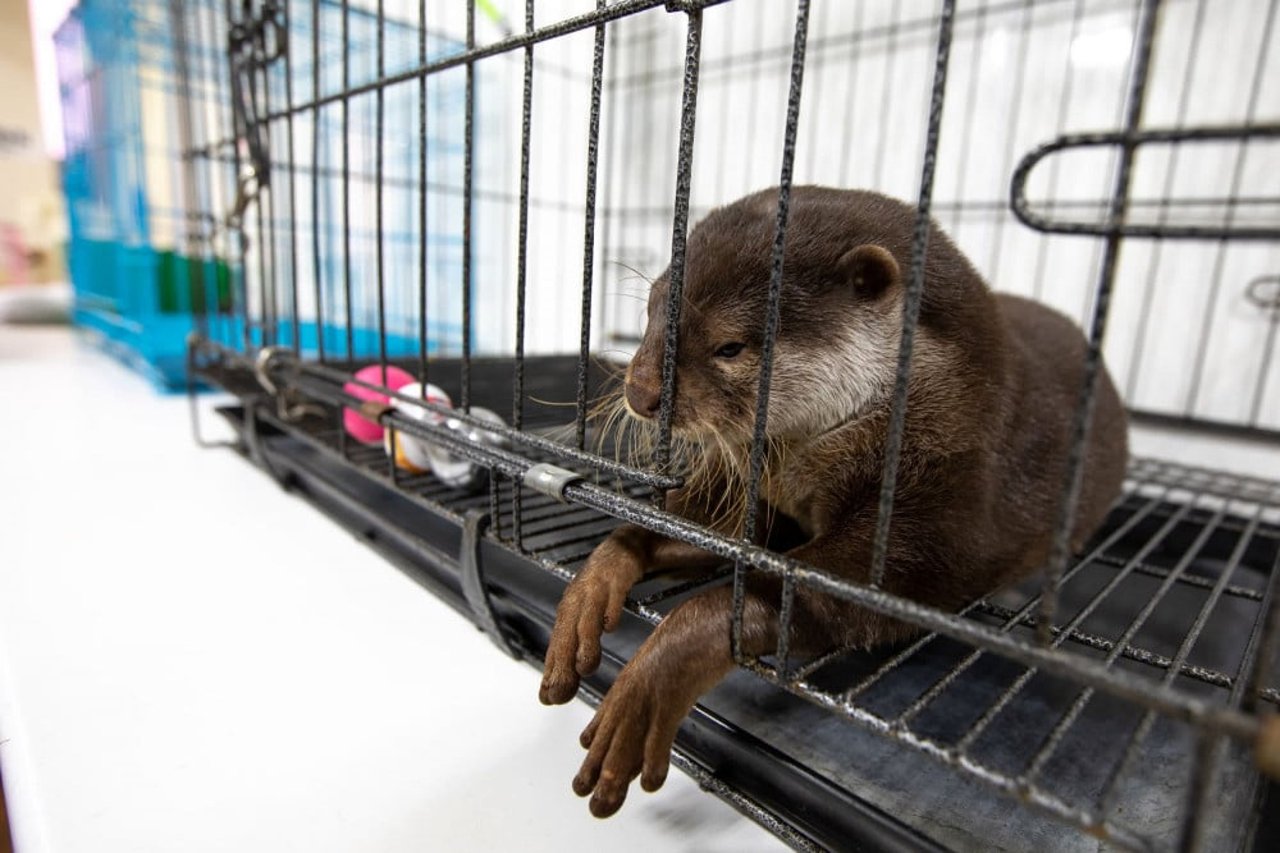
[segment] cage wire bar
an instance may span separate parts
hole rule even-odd
[[[764,680],[1121,848],[1146,849],[1162,844],[1118,814],[1122,786],[1139,768],[1152,732],[1164,720],[1187,725],[1197,739],[1175,844],[1197,850],[1209,843],[1210,794],[1229,742],[1257,750],[1260,767],[1280,766],[1273,667],[1280,606],[1275,590],[1280,547],[1280,484],[1146,460],[1133,461],[1121,506],[1086,554],[1072,555],[1069,541],[1121,245],[1138,238],[1219,240],[1275,241],[1280,227],[1234,222],[1245,156],[1238,152],[1222,226],[1192,226],[1173,221],[1169,164],[1155,224],[1131,221],[1134,168],[1141,148],[1157,143],[1266,141],[1280,134],[1274,123],[1254,121],[1263,66],[1260,59],[1244,126],[1184,127],[1185,97],[1173,129],[1143,129],[1143,105],[1159,29],[1162,0],[1141,0],[1119,132],[1065,134],[1066,98],[1059,110],[1057,137],[1029,152],[1011,171],[1008,206],[1013,216],[1036,231],[1102,237],[1083,375],[1053,546],[1040,583],[1011,605],[988,596],[953,615],[881,590],[932,214],[961,209],[933,202],[953,41],[960,22],[974,26],[975,62],[990,19],[1011,9],[1022,13],[1018,64],[1025,66],[1034,11],[1064,3],[989,3],[966,9],[944,0],[936,14],[917,20],[898,6],[883,29],[866,28],[859,3],[847,95],[856,105],[857,51],[881,37],[886,49],[883,106],[901,45],[923,33],[932,55],[911,254],[869,582],[832,577],[755,541],[775,336],[778,328],[791,187],[801,132],[806,63],[827,36],[811,32],[811,0],[797,0],[789,54],[775,228],[748,482],[747,520],[740,537],[725,535],[663,510],[662,493],[682,484],[670,450],[683,293],[704,57],[704,10],[742,0],[594,0],[594,9],[538,25],[533,0],[523,0],[524,27],[485,42],[477,33],[477,4],[462,0],[461,37],[428,36],[436,9],[419,0],[415,21],[390,20],[383,0],[370,12],[350,2],[259,2],[226,0],[223,17],[171,6],[182,46],[216,33],[228,39],[232,102],[211,121],[188,101],[182,122],[188,246],[211,247],[218,230],[239,236],[233,322],[202,317],[189,356],[202,375],[241,396],[249,435],[258,421],[450,517],[487,512],[489,537],[565,581],[616,521],[630,522],[709,551],[733,567],[629,599],[629,611],[654,624],[681,595],[732,578],[734,660]],[[615,125],[630,82],[609,31],[652,12],[684,18],[681,66],[669,79],[679,97],[674,156],[669,261],[657,442],[652,459],[608,458],[617,448],[589,448],[594,295],[600,284],[598,238],[609,247],[615,211],[605,201],[606,226],[597,229],[599,180],[616,180],[614,146],[631,129]],[[564,205],[583,238],[577,345],[564,385],[572,390],[572,422],[531,406],[527,313],[535,304],[530,209],[540,168],[533,95],[541,54],[578,34],[590,37],[590,72],[572,78],[585,88],[583,201]],[[488,357],[476,352],[477,249],[494,220],[474,210],[492,190],[479,186],[479,124],[488,129],[486,67],[519,58],[519,125],[509,133],[518,162],[517,191],[500,198],[514,220],[512,360],[501,363],[510,379],[511,427],[496,427],[473,415]],[[855,652],[843,649],[793,665],[788,641],[797,586],[914,624],[923,634],[852,682],[834,687],[825,679]],[[1118,149],[1102,223],[1061,220],[1035,211],[1027,190],[1034,167],[1057,153],[1084,147]],[[485,494],[468,495],[400,469],[380,449],[356,446],[341,428],[345,408],[371,415],[390,432],[429,441],[489,472]],[[1064,746],[1104,699],[1140,711],[1096,791],[1086,798],[1054,791],[1051,771]],[[984,737],[1003,713],[1025,701],[1045,678],[1060,679],[1074,691],[1016,770],[998,766],[980,755]],[[393,265],[388,265],[387,195],[405,183],[417,218],[409,217],[411,333],[402,340],[388,330]],[[918,727],[994,657],[1021,669],[950,742]],[[775,662],[743,657],[741,639],[746,576],[755,571],[782,581]],[[878,710],[868,697],[949,641],[967,650],[895,713]],[[1224,601],[1250,609],[1251,634],[1228,666],[1192,662]],[[352,178],[374,185],[373,287],[352,287],[370,246],[353,244]],[[387,172],[388,98],[415,94],[406,126],[417,130],[408,173]],[[1139,642],[1154,613],[1191,592],[1201,596],[1170,654]],[[296,175],[308,180],[314,321],[304,320]],[[429,223],[461,222],[454,274],[434,276]],[[1111,634],[1088,627],[1141,578],[1157,585]],[[353,112],[372,97],[373,176],[355,170]],[[352,20],[357,15],[376,46],[368,79],[353,75]],[[438,336],[443,322],[429,296],[453,289],[461,319],[455,340]],[[391,365],[416,366],[424,388],[416,398],[387,387]],[[340,81],[324,85],[322,45],[339,24]],[[456,381],[458,408],[425,400],[428,371],[434,381]],[[443,424],[446,418],[499,435],[506,445],[478,444]],[[359,356],[373,349],[382,382],[354,378]],[[425,419],[353,395],[355,387],[430,414]],[[320,166],[328,135],[341,135],[340,170]],[[1064,612],[1064,597],[1098,576],[1106,579]],[[549,492],[534,476],[549,464],[566,475]],[[1213,580],[1191,569],[1201,559],[1223,562]],[[886,134],[880,134],[872,169],[887,170]],[[336,215],[320,202],[326,187],[342,190]],[[1275,0],[1268,7],[1260,51],[1265,52],[1275,20]],[[450,80],[461,72],[461,84],[432,96],[428,81]],[[373,329],[362,328],[355,309],[373,302]],[[1085,3],[1075,0],[1069,29],[1079,31]],[[295,74],[310,78],[310,90],[295,98]],[[990,253],[992,266],[1000,254],[1003,218]],[[1014,161],[1013,135],[1001,147],[1006,165]],[[457,204],[434,209],[433,195],[456,197]],[[978,76],[972,75],[966,104],[973,109]],[[311,162],[295,163],[299,136]],[[430,177],[433,166],[450,172],[443,183]],[[312,65],[299,69],[300,42]],[[388,35],[399,59],[388,66]],[[429,132],[447,134],[433,151]],[[320,120],[339,106],[336,125]]]
[[[1043,645],[1050,641],[1049,627],[1056,618],[1059,580],[1070,557],[1070,534],[1074,524],[1083,481],[1085,447],[1094,411],[1103,337],[1105,333],[1120,244],[1119,233],[1107,234],[1099,277],[1095,290],[1094,312],[1090,327],[1080,396],[1073,415],[1072,436],[1065,483],[1059,507],[1060,514],[1047,567],[1044,576],[1038,638]],[[1136,132],[1141,121],[1160,0],[1145,0],[1142,6],[1134,66],[1126,102],[1125,138],[1111,198],[1109,217],[1113,224],[1122,225],[1125,219],[1127,198],[1130,190],[1135,144],[1127,135]]]

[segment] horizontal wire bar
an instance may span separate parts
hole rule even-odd
[[[1263,597],[1261,592],[1251,588],[1228,584],[1222,591],[1224,595],[1255,601],[1260,601]],[[1205,577],[1183,574],[1176,579],[1178,583],[1208,590],[1214,588],[1215,582]],[[1156,578],[1163,578],[1168,576],[1170,570],[1143,562],[1134,564],[1134,572]],[[1121,568],[1127,561],[1123,558],[1106,554],[1095,557],[1093,561]],[[1222,524],[1219,529],[1228,530],[1239,530],[1241,526]]]
[[[619,0],[615,4],[563,20],[528,33],[513,34],[492,44],[473,48],[400,72],[384,76],[366,83],[348,87],[343,91],[294,105],[292,113],[313,111],[329,104],[339,102],[345,97],[357,96],[473,63],[486,58],[518,50],[527,46],[581,31],[655,8],[676,6],[676,11],[685,11],[717,5],[728,0],[702,0],[696,3],[673,4],[672,0]],[[267,112],[259,121],[274,121],[288,115],[290,111]]]
[[[568,459],[600,471],[619,475],[658,488],[678,488],[682,483],[682,479],[652,473],[567,446],[535,434],[492,423],[442,405],[399,393],[386,387],[364,381],[336,367],[299,361],[287,353],[276,351],[271,355],[271,363],[283,365],[301,375],[310,376],[333,384],[337,389],[328,389],[312,384],[307,385],[317,398],[334,405],[357,408],[365,401],[340,393],[341,386],[351,384],[373,391],[494,434],[563,459]],[[264,350],[253,350],[243,354],[215,342],[204,340],[196,346],[212,349],[229,363],[250,366]],[[299,383],[284,381],[285,388],[293,385],[298,390],[305,390]]]

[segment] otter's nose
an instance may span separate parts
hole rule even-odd
[[[645,373],[633,371],[632,375],[626,381],[625,390],[627,401],[633,411],[642,417],[651,418],[657,415],[660,407],[661,397],[661,390],[656,378]]]

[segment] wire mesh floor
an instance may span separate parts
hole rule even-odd
[[[814,701],[801,700],[746,672],[736,673],[701,704],[804,765],[932,838],[959,849],[1098,849],[1098,837],[1064,831],[1052,815],[1078,825],[1100,827],[1118,846],[1140,848],[1176,845],[1189,798],[1198,737],[1191,727],[959,643],[933,634],[894,649],[841,653],[799,664],[789,689]],[[1065,575],[1054,644],[1223,704],[1242,701],[1239,665],[1261,611],[1265,582],[1280,558],[1280,484],[1142,458],[1132,463],[1123,498],[1088,548]],[[592,510],[523,489],[519,520],[524,554],[564,577],[576,571],[617,522]],[[1224,760],[1216,785],[1219,804],[1206,827],[1207,849],[1237,849],[1250,831],[1259,782],[1246,755],[1234,750]],[[459,519],[470,508],[490,508],[496,519],[488,535],[511,547],[515,522],[510,480],[475,495],[450,488],[433,478],[394,473],[395,488]],[[290,432],[379,478],[393,479],[382,449],[343,441],[335,415],[288,426]],[[974,604],[967,615],[1013,634],[1034,639],[1038,580]],[[649,581],[636,588],[629,603],[634,614],[653,623],[687,596],[730,577],[726,571]],[[1280,705],[1274,671],[1260,693],[1264,704]],[[635,645],[613,636],[611,651],[629,658]],[[551,433],[554,417],[533,418],[530,427]],[[980,781],[1015,797],[994,796]],[[630,485],[631,494],[643,495],[648,487]],[[599,482],[624,488],[605,476]]]

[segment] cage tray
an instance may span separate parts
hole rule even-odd
[[[1106,849],[1108,845],[985,785],[971,772],[875,730],[878,722],[902,713],[972,650],[938,637],[912,654],[857,698],[866,726],[825,710],[744,671],[736,672],[701,701],[680,729],[675,746],[684,770],[795,846],[831,849],[1069,851]],[[429,477],[391,476],[380,449],[349,444],[342,452],[334,417],[286,424],[239,376],[209,372],[210,379],[239,394],[243,404],[220,410],[241,434],[240,450],[288,488],[305,497],[455,609],[475,620],[460,581],[465,515],[491,507],[490,495],[455,492]],[[531,665],[539,668],[564,582],[617,521],[527,490],[523,494],[524,552],[511,546],[511,482],[499,483],[496,521],[475,550],[501,627]],[[1160,530],[1161,545],[1144,553],[1146,572],[1134,572],[1080,628],[1084,637],[1118,637],[1161,579],[1159,566],[1188,548],[1188,535],[1207,521],[1174,501],[1145,498],[1132,488],[1095,540],[1115,539],[1111,549],[1077,573],[1063,591],[1067,613],[1095,592]],[[1194,732],[1159,717],[1115,794],[1123,824],[1161,846],[1177,844],[1195,747]],[[1097,694],[1086,706],[1040,774],[1065,803],[1086,803],[1099,796],[1143,715],[1138,708]],[[979,765],[1016,778],[1079,694],[1078,686],[1039,673],[1003,710],[998,721],[975,740],[969,753]],[[1274,785],[1260,784],[1246,753],[1230,750],[1217,781],[1220,802],[1207,829],[1210,849],[1276,849]],[[963,737],[996,697],[1025,670],[1014,663],[984,654],[911,718],[911,733],[927,743],[948,744]],[[1280,528],[1257,527],[1234,577],[1237,594],[1222,597],[1189,663],[1209,670],[1228,667],[1244,641],[1231,626],[1247,623],[1280,547]],[[1216,529],[1187,573],[1192,582],[1177,585],[1133,640],[1133,645],[1171,656],[1224,563],[1213,556],[1229,550],[1244,519],[1219,515]],[[622,627],[605,637],[603,666],[584,683],[583,698],[597,702],[652,627],[633,604],[662,614],[707,584],[728,582],[723,573],[710,577],[649,582],[636,588]],[[510,402],[510,362],[477,360],[472,363],[473,403],[504,411]],[[901,649],[845,655],[810,676],[818,686],[854,685]],[[530,359],[528,375],[549,388],[565,388],[577,367],[574,357]],[[998,623],[1027,593],[1010,589],[973,618]],[[456,362],[434,362],[431,380],[457,395]],[[555,426],[556,410],[534,408],[526,427]],[[1141,670],[1150,664],[1125,656],[1116,665]],[[1221,687],[1195,682],[1208,696]]]

